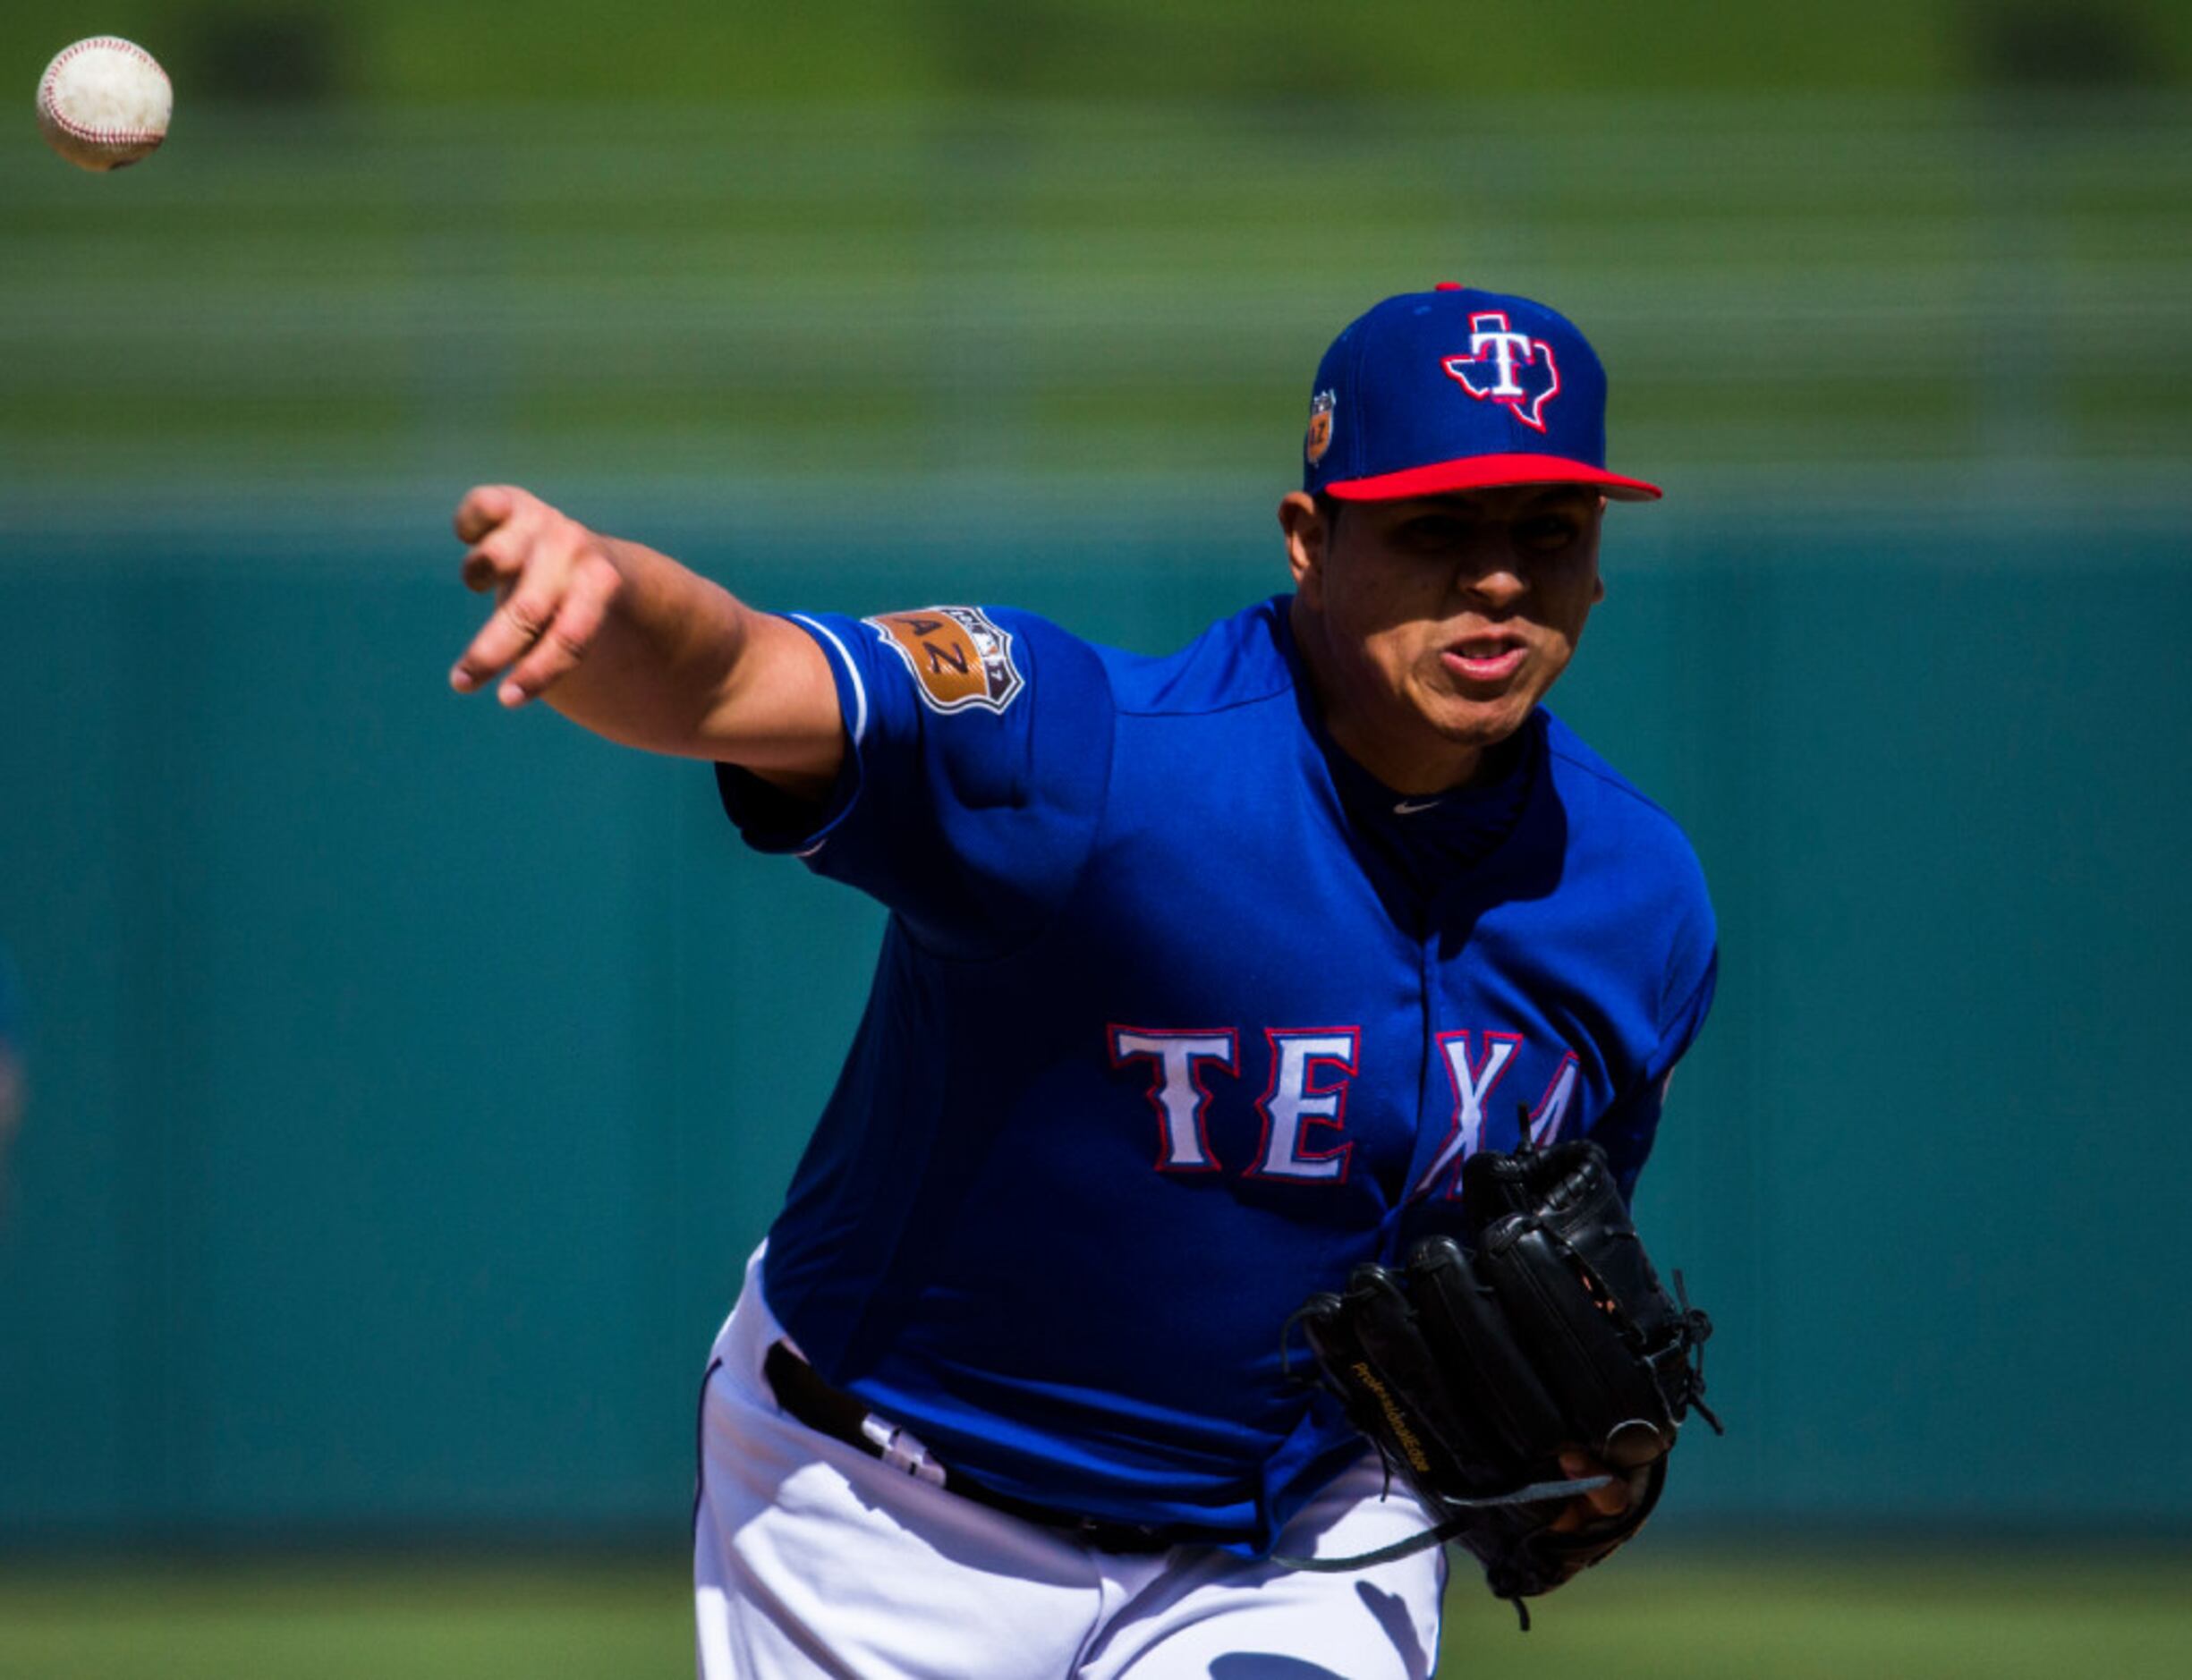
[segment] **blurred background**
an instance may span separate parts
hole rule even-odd
[[[1580,321],[1612,370],[1612,463],[1669,490],[1608,521],[1608,598],[1558,708],[1686,824],[1713,879],[1724,935],[1720,1005],[1680,1079],[1638,1217],[1720,1325],[1709,1367],[1729,1435],[1692,1445],[1650,1541],[1550,1604],[1529,1638],[1466,1582],[1447,1636],[1450,1674],[2177,1676],[2192,1671],[2192,1355],[2177,1240],[2192,1151],[2176,1038],[2192,1005],[2186,826],[2192,723],[2192,10],[2152,0],[1848,0],[1833,9],[1588,0],[1376,0],[1299,10],[1224,0],[869,0],[812,5],[117,0],[0,14],[0,70],[22,99],[0,168],[0,1676],[688,1673],[684,1531],[700,1364],[857,1019],[879,921],[868,905],[737,847],[703,769],[640,757],[445,687],[475,620],[446,518],[466,485],[506,479],[694,563],[762,604],[873,611],[950,598],[1009,601],[1152,651],[1285,582],[1271,507],[1296,477],[1311,372],[1331,334],[1374,299],[1448,278],[1543,297]],[[173,137],[144,166],[95,179],[44,151],[29,107],[47,58],[95,31],[140,40],[175,79]]]

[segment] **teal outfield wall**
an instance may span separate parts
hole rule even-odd
[[[718,815],[705,770],[607,749],[545,713],[513,718],[442,685],[475,607],[449,580],[443,505],[397,499],[327,535],[311,521],[154,538],[0,530],[0,926],[32,1005],[31,1107],[0,1195],[0,1541],[455,1532],[675,1535],[689,1472],[690,1403],[701,1360],[856,1017],[878,915],[791,865],[743,856]],[[1731,1434],[1687,1450],[1669,1520],[2022,1521],[2180,1529],[2192,1505],[2192,1350],[2176,1256],[2192,1161],[2179,1042],[2192,995],[2188,771],[2192,769],[2192,544],[2166,521],[2128,532],[2094,519],[1680,523],[1622,511],[1608,547],[1611,588],[1561,709],[1690,827],[1716,887],[1725,950],[1720,1009],[1683,1076],[1639,1208],[1648,1233],[1720,1322],[1710,1369]],[[1280,581],[1260,506],[1234,536],[1157,541],[1163,521],[887,539],[877,526],[763,532],[702,515],[627,523],[773,603],[878,608],[952,596],[1015,598],[1105,638],[1156,649]]]

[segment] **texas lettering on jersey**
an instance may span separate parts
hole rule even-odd
[[[1353,1144],[1345,1138],[1349,1083],[1362,1072],[1357,1029],[1265,1030],[1269,1053],[1268,1084],[1254,1106],[1263,1124],[1253,1158],[1241,1169],[1246,1176],[1311,1182],[1345,1182]],[[1143,1065],[1149,1079],[1144,1093],[1159,1122],[1157,1171],[1207,1175],[1226,1170],[1212,1149],[1207,1126],[1215,1076],[1236,1080],[1242,1074],[1238,1031],[1233,1029],[1191,1031],[1142,1029],[1114,1024],[1108,1029],[1109,1059],[1115,1070]],[[1488,1105],[1524,1047],[1524,1036],[1511,1031],[1440,1032],[1437,1041],[1454,1098],[1448,1133],[1410,1193],[1459,1195],[1459,1164],[1483,1146]],[[1542,1147],[1557,1135],[1573,1107],[1580,1071],[1576,1055],[1564,1048],[1548,1082],[1526,1111],[1532,1142]]]

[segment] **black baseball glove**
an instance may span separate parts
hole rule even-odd
[[[1474,1155],[1462,1168],[1467,1247],[1442,1235],[1423,1241],[1399,1272],[1367,1262],[1355,1270],[1345,1294],[1318,1293],[1296,1313],[1325,1386],[1344,1404],[1350,1420],[1417,1489],[1441,1520],[1435,1528],[1398,1546],[1347,1559],[1279,1558],[1294,1567],[1358,1568],[1454,1539],[1480,1558],[1493,1594],[1514,1602],[1526,1629],[1525,1599],[1549,1591],[1612,1553],[1640,1528],[1659,1498],[1678,1427],[1693,1406],[1718,1431],[1720,1422],[1703,1404],[1700,1347],[1712,1329],[1706,1315],[1663,1290],[1634,1228],[1602,1150],[1580,1140],[1540,1150]],[[1560,1456],[1581,1449],[1628,1481],[1629,1503],[1620,1514],[1557,1532],[1553,1525],[1576,1494],[1605,1486],[1605,1477],[1563,1478]]]

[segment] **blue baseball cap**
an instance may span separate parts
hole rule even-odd
[[[1445,283],[1432,291],[1388,297],[1349,325],[1327,350],[1317,373],[1304,449],[1304,489],[1348,500],[1384,500],[1515,485],[1581,483],[1621,501],[1658,499],[1658,487],[1606,471],[1604,429],[1606,380],[1601,362],[1578,329],[1562,315],[1538,302]]]

